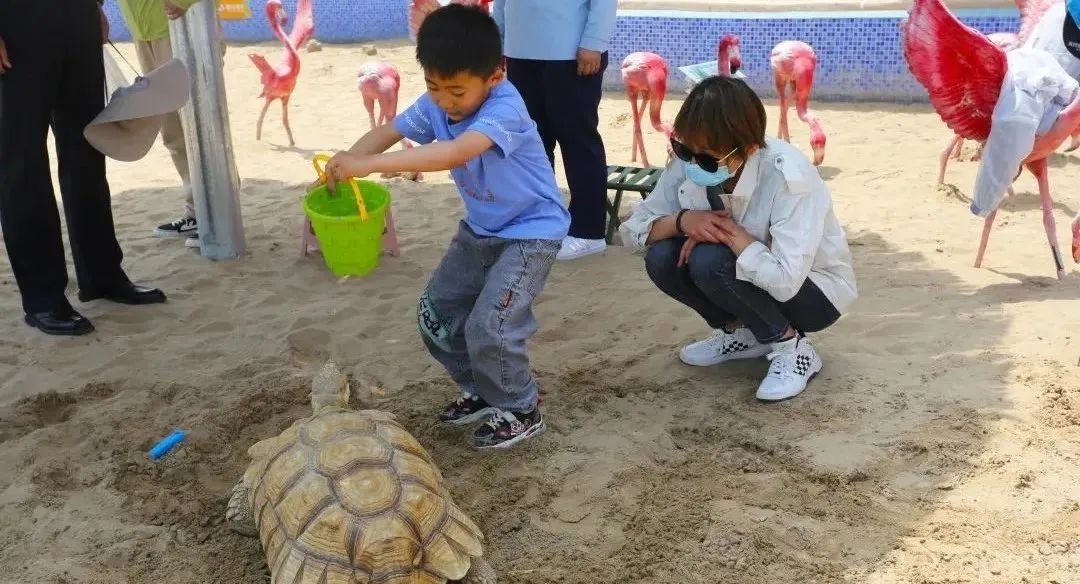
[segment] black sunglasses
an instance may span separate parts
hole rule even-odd
[[[734,150],[722,159],[717,158],[707,154],[694,152],[685,145],[674,138],[670,138],[670,142],[673,152],[677,158],[686,162],[693,162],[706,172],[713,173],[717,171],[722,161],[725,160],[735,152]]]

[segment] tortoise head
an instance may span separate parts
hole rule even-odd
[[[326,408],[347,408],[349,403],[350,391],[348,380],[334,361],[330,359],[320,370],[313,380],[311,398],[313,413],[317,413]]]

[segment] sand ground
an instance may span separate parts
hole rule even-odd
[[[313,153],[345,146],[368,127],[353,77],[366,56],[358,47],[334,47],[307,55],[291,113],[299,144],[290,149],[273,110],[262,143],[253,140],[259,79],[245,52],[279,53],[270,46],[232,47],[225,60],[249,251],[241,261],[208,263],[178,242],[151,239],[152,226],[174,217],[181,206],[174,170],[160,146],[139,164],[110,164],[117,227],[131,275],[169,291],[168,305],[131,309],[98,302],[80,307],[100,329],[89,338],[49,339],[24,326],[6,255],[0,269],[0,583],[262,583],[268,576],[258,542],[232,534],[221,521],[229,488],[245,467],[247,446],[305,415],[309,376],[330,355],[350,370],[364,405],[394,411],[437,459],[459,504],[485,529],[490,557],[509,583],[1076,582],[1080,571],[1080,269],[1071,264],[1065,281],[1054,279],[1032,178],[1023,176],[993,235],[985,270],[971,267],[980,224],[962,202],[934,189],[936,155],[951,135],[927,106],[827,104],[819,112],[830,138],[823,173],[849,234],[862,296],[849,315],[814,340],[826,363],[823,373],[799,399],[766,407],[752,398],[766,361],[695,370],[676,362],[677,347],[708,332],[702,322],[652,288],[639,257],[618,246],[602,256],[556,266],[537,310],[542,327],[531,347],[551,426],[547,435],[507,454],[475,454],[465,434],[436,426],[432,414],[455,394],[443,372],[425,354],[414,325],[414,302],[453,232],[462,207],[446,173],[432,173],[423,184],[390,181],[404,253],[365,278],[337,281],[316,258],[298,259],[299,202]],[[1073,155],[1057,155],[1051,173],[1061,234],[1079,206],[1080,164]],[[630,161],[629,109],[619,94],[609,94],[602,103],[602,128],[612,161]],[[423,91],[408,43],[379,43],[379,55],[402,70],[404,104]],[[160,465],[147,461],[145,449],[175,426],[191,432],[187,446]],[[947,174],[962,194],[970,191],[977,165],[958,161]],[[648,132],[649,153],[662,160],[662,136]],[[794,139],[806,148],[807,130],[795,124]],[[664,116],[673,117],[681,95],[672,95]]]

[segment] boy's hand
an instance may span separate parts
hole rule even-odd
[[[328,161],[325,168],[328,189],[333,193],[336,188],[337,182],[351,178],[364,178],[373,172],[371,165],[367,163],[368,158],[348,152],[339,152]]]

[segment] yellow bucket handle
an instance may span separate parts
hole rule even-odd
[[[360,218],[363,222],[368,220],[368,212],[361,193],[359,185],[355,178],[349,178],[348,182],[351,187],[358,206]],[[326,183],[326,178],[325,165],[332,158],[328,155],[324,154],[319,154],[314,157],[312,163],[320,182]]]

